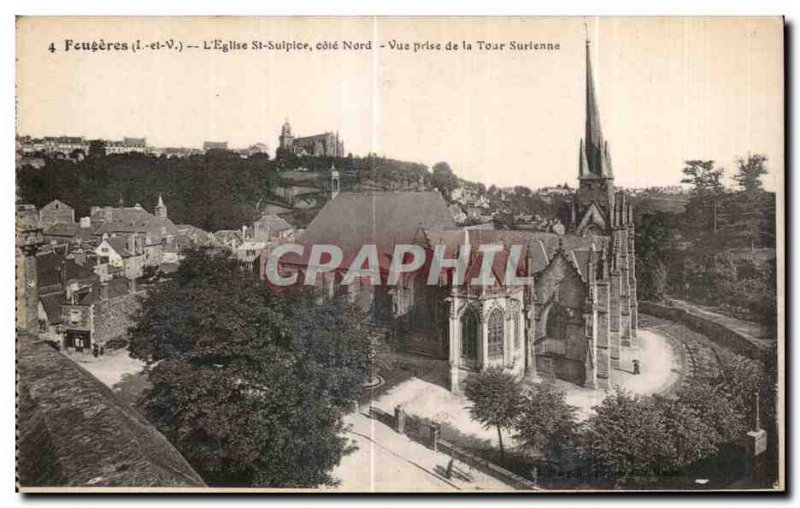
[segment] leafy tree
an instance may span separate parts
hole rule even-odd
[[[701,161],[703,160],[690,160],[685,162],[686,166],[682,169],[684,176],[680,182],[694,185],[693,193],[700,196],[718,195],[724,192],[724,186],[721,182],[725,172],[723,168],[714,168],[714,160]]]
[[[662,260],[666,259],[669,243],[673,234],[672,223],[674,219],[664,212],[644,215],[637,226],[635,247],[636,251],[636,266],[638,297],[644,300],[661,300],[665,295],[667,284],[667,270]]]
[[[663,300],[666,295],[667,281],[667,272],[663,262],[657,258],[642,261],[637,258],[637,278],[638,290],[637,297],[642,300],[659,301]]]
[[[190,250],[173,280],[155,287],[143,302],[130,333],[130,355],[149,362],[152,388],[142,396],[145,413],[211,486],[309,487],[335,482],[329,473],[350,448],[344,435],[343,414],[353,409],[360,383],[367,378],[370,368],[370,339],[359,312],[341,300],[316,305],[312,294],[292,292],[276,293],[230,258]]]
[[[562,456],[564,451],[572,444],[577,430],[576,415],[576,408],[566,403],[565,394],[550,383],[540,383],[535,385],[524,395],[520,408],[520,413],[515,425],[517,432],[516,439],[521,443],[523,447],[535,453],[543,453],[552,461],[556,461]]]
[[[725,193],[723,182],[724,168],[715,168],[713,160],[704,161],[700,160],[685,161],[682,183],[687,183],[693,186],[689,202],[687,204],[684,218],[689,229],[696,234],[703,234],[710,229],[717,231],[717,225],[720,202]]]
[[[768,172],[765,165],[767,158],[765,155],[758,154],[748,155],[747,160],[740,158],[737,159],[737,172],[733,177],[744,193],[750,197],[763,191],[763,186],[760,178]]]
[[[447,162],[439,162],[433,165],[432,172],[433,170],[432,181],[433,185],[448,199],[450,198],[452,191],[458,186],[458,180]]]
[[[532,193],[532,192],[530,188],[525,186],[515,186],[514,189],[515,194],[519,195],[523,197],[529,197]]]
[[[739,438],[747,429],[744,416],[734,408],[731,400],[724,391],[720,390],[718,386],[713,386],[709,383],[692,383],[680,390],[677,395],[681,403],[693,409],[706,424],[716,430],[720,442],[731,442]]]
[[[697,410],[691,406],[659,397],[640,397],[618,389],[595,408],[596,413],[589,418],[581,432],[581,450],[590,462],[612,477],[623,480],[651,481],[665,475],[681,471],[699,460],[716,453],[720,439],[715,429],[703,420]]]
[[[469,409],[473,419],[481,423],[488,428],[493,427],[497,429],[501,455],[505,457],[505,452],[502,437],[502,429],[511,429],[519,416],[523,399],[520,387],[511,374],[498,367],[494,367],[468,378],[465,387],[465,395],[472,405]]]

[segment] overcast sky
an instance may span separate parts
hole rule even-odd
[[[592,38],[592,55],[604,134],[610,145],[618,186],[673,185],[679,183],[684,158],[716,159],[732,175],[736,157],[761,152],[769,157],[766,187],[776,190],[783,167],[783,59],[781,19],[774,18],[389,18],[281,19],[211,18],[203,20],[180,18],[53,20],[28,18],[18,22],[18,133],[37,136],[66,134],[117,139],[125,136],[146,137],[152,146],[200,146],[205,140],[228,141],[233,148],[264,141],[274,152],[283,119],[289,118],[296,136],[339,130],[347,151],[359,156],[371,152],[430,165],[446,159],[459,176],[488,184],[542,186],[576,181],[579,140],[584,127],[585,32]],[[267,41],[373,41],[372,51],[253,52],[173,51],[64,52],[64,39],[99,42],[172,39],[197,44],[210,40]],[[473,50],[412,52],[389,49],[388,42],[473,42]],[[510,41],[560,44],[560,50],[510,51],[507,45]],[[504,50],[480,51],[474,43],[479,40],[507,43]],[[47,51],[52,41],[57,52]]]

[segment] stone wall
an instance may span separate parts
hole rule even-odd
[[[143,295],[143,292],[138,292],[100,301],[95,304],[95,312],[94,321],[95,325],[94,334],[94,340],[101,344],[113,339],[125,337],[128,327],[132,325],[135,313],[140,307],[139,297]]]
[[[756,360],[764,360],[770,355],[775,355],[773,348],[765,347],[760,343],[750,339],[750,338],[706,317],[694,314],[682,308],[669,306],[657,303],[641,301],[639,305],[639,311],[647,314],[681,323],[694,331],[702,334],[722,347]]]

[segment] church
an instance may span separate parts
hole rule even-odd
[[[631,348],[628,358],[637,357],[637,308],[633,212],[625,193],[616,191],[610,149],[603,136],[592,72],[589,41],[586,45],[586,113],[584,138],[579,142],[577,169],[579,185],[562,217],[566,227],[564,234],[534,231],[461,229],[456,226],[439,192],[403,192],[341,193],[326,204],[300,239],[303,245],[334,244],[343,248],[345,268],[359,247],[367,242],[378,246],[381,277],[385,281],[393,246],[404,242],[419,245],[429,254],[442,249],[448,258],[456,258],[463,249],[466,253],[466,278],[453,277],[453,269],[443,271],[433,286],[427,279],[427,266],[400,279],[399,284],[374,286],[358,279],[342,285],[343,273],[336,270],[320,275],[317,284],[327,296],[345,295],[370,311],[373,325],[384,327],[398,351],[440,360],[452,391],[459,392],[470,374],[498,366],[519,377],[558,378],[584,387],[608,388],[612,370],[631,367],[619,365],[623,348]],[[491,263],[491,284],[470,285],[469,281],[482,270],[487,245],[496,253]],[[308,258],[298,254],[281,258],[280,269],[301,274],[308,268]],[[512,258],[512,246],[523,246],[522,254]],[[526,280],[525,284],[506,284],[507,280]],[[519,278],[505,277],[510,268]]]
[[[287,118],[283,125],[279,139],[278,157],[291,154],[298,156],[307,155],[313,156],[344,157],[345,155],[343,141],[341,141],[338,133],[329,132],[303,137],[294,137],[291,126]]]

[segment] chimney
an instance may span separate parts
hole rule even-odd
[[[101,280],[101,281],[99,285],[99,289],[100,299],[103,300],[108,300],[108,283],[105,281]]]
[[[85,252],[82,248],[80,249],[75,249],[73,252],[73,256],[75,263],[79,265],[80,266],[84,266],[86,262],[86,256]]]
[[[87,229],[91,227],[91,217],[81,217],[80,220],[80,228],[85,229]]]
[[[136,279],[132,277],[128,279],[128,289],[131,294],[135,293],[137,289],[136,286]]]

